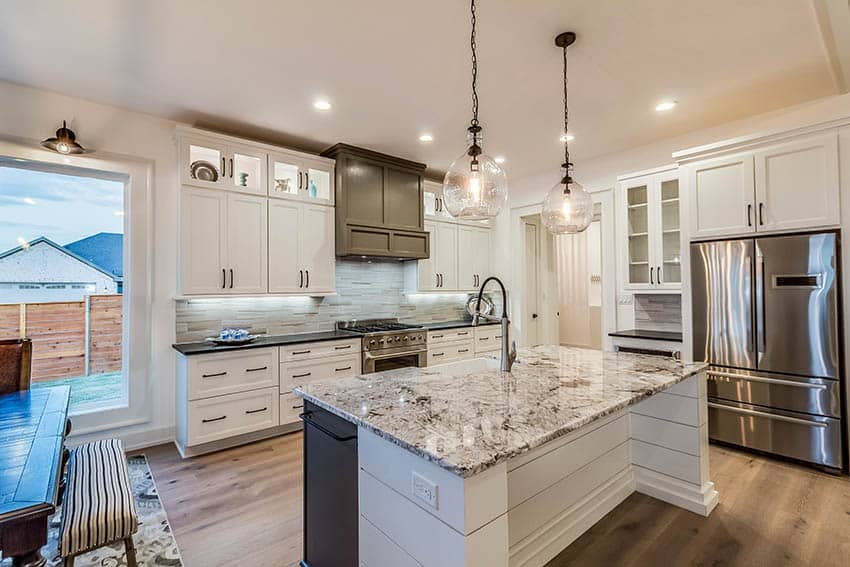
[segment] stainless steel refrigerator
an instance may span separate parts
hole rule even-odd
[[[708,361],[709,438],[837,469],[844,468],[841,352],[839,338],[839,259],[837,234],[823,233],[695,243],[691,245],[694,360]]]

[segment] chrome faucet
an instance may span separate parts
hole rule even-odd
[[[500,279],[491,275],[483,281],[479,291],[475,311],[472,322],[472,326],[479,326],[481,318],[491,321],[500,321],[501,325],[501,364],[500,369],[504,372],[510,372],[517,357],[516,345],[515,341],[511,342],[509,338],[509,332],[510,322],[507,315],[507,297],[504,285]],[[492,280],[496,281],[501,288],[502,300],[502,314],[501,318],[483,314],[480,311],[482,298],[485,287]]]

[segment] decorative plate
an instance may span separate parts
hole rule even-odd
[[[481,315],[490,315],[494,309],[494,303],[486,296],[482,296],[481,303]],[[470,297],[467,303],[467,312],[474,317],[478,298],[477,294]]]
[[[190,165],[190,173],[192,178],[205,181],[216,182],[219,177],[219,173],[214,164],[204,160],[197,160]]]
[[[214,343],[219,346],[237,346],[247,344],[253,342],[259,335],[250,335],[244,339],[222,339],[215,337],[206,338],[205,341]]]

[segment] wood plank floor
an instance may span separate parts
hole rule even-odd
[[[713,445],[711,449],[712,477],[720,494],[720,504],[707,519],[637,493],[630,497],[550,563],[547,567],[614,567],[743,566],[754,567],[795,566],[850,566],[850,480],[801,467]],[[302,438],[300,433],[184,461],[170,444],[145,450],[187,567],[245,565],[295,567],[301,557],[302,472],[301,463]]]

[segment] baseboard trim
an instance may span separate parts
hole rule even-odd
[[[174,440],[175,445],[182,458],[190,458],[247,444],[302,430],[301,422],[270,428],[238,436],[193,446],[183,446],[178,441]]]
[[[172,442],[174,438],[175,427],[163,427],[165,428],[151,429],[137,432],[123,433],[119,430],[115,431],[111,431],[108,429],[99,429],[82,433],[77,433],[72,431],[72,435],[66,440],[67,447],[75,447],[82,444],[110,437],[116,437],[121,439],[126,451],[134,451],[158,445]]]
[[[707,482],[700,486],[686,482],[681,480],[637,465],[633,465],[636,491],[703,516],[708,516],[718,503],[718,493],[714,488],[714,482]]]
[[[604,484],[593,491],[580,501],[557,516],[537,532],[511,546],[509,563],[510,567],[540,567],[544,566],[594,525],[636,490],[632,471],[633,467],[629,466],[618,473]]]

